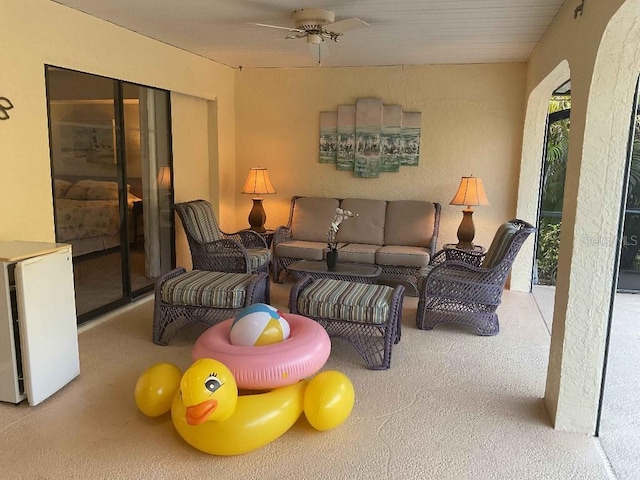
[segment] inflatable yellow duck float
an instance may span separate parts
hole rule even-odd
[[[352,383],[342,372],[330,370],[322,372],[309,380],[304,380],[262,393],[239,394],[233,374],[222,362],[208,358],[201,358],[194,363],[182,374],[177,366],[167,363],[157,364],[146,370],[138,380],[135,390],[136,403],[141,412],[149,416],[156,417],[171,411],[171,418],[176,429],[183,439],[193,447],[206,453],[218,455],[237,455],[257,449],[277,439],[293,426],[303,412],[311,425],[318,430],[326,430],[337,427],[347,419],[353,407],[355,396]]]

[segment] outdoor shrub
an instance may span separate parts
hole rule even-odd
[[[537,255],[538,283],[544,285],[555,285],[557,274],[559,249],[561,226],[561,221],[542,221],[540,227],[538,239]]]

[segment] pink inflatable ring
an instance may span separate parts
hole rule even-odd
[[[230,331],[233,319],[228,319],[207,329],[196,341],[192,351],[193,362],[201,358],[213,358],[225,364],[232,372],[239,388],[246,389],[270,389],[290,385],[315,374],[324,366],[330,354],[331,344],[329,337],[324,328],[313,320],[297,314],[281,314],[290,324],[290,337],[281,342],[260,346],[239,346],[230,343]]]

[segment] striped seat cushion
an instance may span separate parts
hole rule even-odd
[[[320,279],[315,281],[298,295],[297,307],[300,314],[312,317],[353,321],[374,324],[384,324],[389,320],[391,299],[393,295],[394,289],[383,285],[374,285],[327,279]]]
[[[486,253],[482,263],[482,268],[492,268],[502,261],[514,237],[518,230],[518,226],[515,224],[510,222],[506,222],[499,227],[489,248]]]
[[[268,265],[271,259],[271,250],[264,248],[250,248],[246,250],[249,257],[250,265],[250,270],[254,271],[266,265]]]
[[[163,302],[172,305],[185,305],[203,307],[226,308],[240,308],[244,306],[246,295],[246,289],[249,283],[256,278],[254,274],[246,274],[203,271],[193,270],[168,280],[163,284],[161,293]]]

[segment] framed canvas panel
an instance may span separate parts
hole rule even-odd
[[[420,145],[421,133],[421,112],[403,112],[402,119],[402,134],[401,157],[401,165],[412,166],[417,166],[419,163]]]
[[[337,151],[337,112],[320,112],[320,133],[319,156],[320,163],[336,163]]]
[[[401,156],[401,143],[402,107],[399,105],[383,105],[382,126],[380,141],[380,172],[398,172],[400,168]]]
[[[355,135],[356,105],[339,105],[337,111],[337,146],[336,169],[353,171],[355,159]]]
[[[374,178],[379,176],[380,170],[380,143],[382,124],[382,117],[383,107],[382,100],[377,98],[363,98],[356,101],[356,146],[354,176],[364,178]]]

